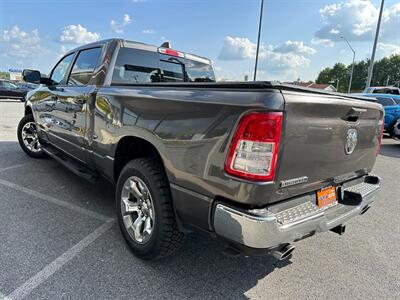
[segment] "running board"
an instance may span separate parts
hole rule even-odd
[[[98,177],[96,173],[90,170],[78,162],[77,162],[71,158],[67,155],[51,146],[45,145],[46,146],[42,146],[42,150],[49,156],[54,159],[76,175],[92,183],[95,183]]]

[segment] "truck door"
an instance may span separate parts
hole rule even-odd
[[[67,126],[58,118],[57,109],[57,95],[58,91],[62,90],[65,85],[65,81],[75,54],[71,53],[60,59],[60,60],[53,69],[50,74],[50,80],[51,84],[41,86],[36,94],[36,98],[33,102],[33,106],[35,114],[35,122],[39,125],[41,133],[40,134],[42,139],[46,140],[52,144],[57,145],[57,139],[56,137],[60,127]]]
[[[54,143],[65,152],[71,156],[79,160],[83,163],[87,163],[87,155],[86,131],[89,100],[92,94],[95,90],[95,86],[89,85],[93,73],[99,61],[101,51],[101,47],[96,47],[79,51],[73,63],[65,85],[55,91],[57,118],[61,125],[56,128]]]

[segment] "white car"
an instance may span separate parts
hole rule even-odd
[[[367,88],[362,92],[365,94],[389,94],[400,95],[400,89],[396,87],[388,86],[383,86],[379,87],[371,87]]]

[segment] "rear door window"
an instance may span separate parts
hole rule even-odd
[[[80,52],[74,64],[68,81],[68,85],[87,85],[92,77],[94,71],[98,63],[101,51],[101,48],[91,48],[93,49],[84,50]]]

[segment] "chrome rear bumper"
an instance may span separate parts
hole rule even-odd
[[[380,181],[379,177],[373,176],[366,176],[363,181],[352,186],[348,187],[342,189],[341,196],[338,204],[333,207],[321,209],[313,201],[307,201],[296,206],[273,213],[269,208],[253,210],[244,210],[221,203],[217,204],[214,214],[213,223],[215,231],[218,235],[232,241],[252,248],[263,249],[275,248],[280,245],[290,243],[316,233],[328,231],[333,228],[344,223],[351,218],[364,212],[368,209],[374,200],[374,197],[380,188]]]

